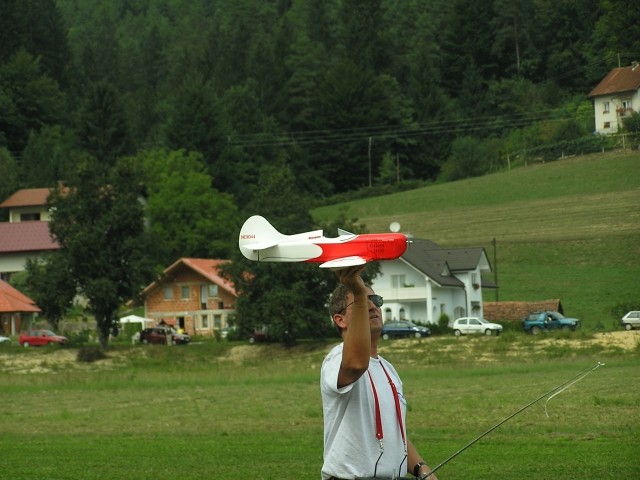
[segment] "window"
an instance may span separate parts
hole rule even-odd
[[[188,286],[184,286],[181,288],[182,298],[183,299],[190,299],[190,287]]]
[[[610,103],[608,102],[604,102],[603,105],[603,113],[609,113],[610,111]]]
[[[24,213],[20,214],[20,221],[37,221],[41,220],[40,213],[35,212],[37,213]]]
[[[209,291],[208,296],[210,297],[214,297],[218,296],[218,285],[212,284],[210,285],[209,286]]]
[[[201,328],[206,329],[210,328],[209,327],[209,316],[205,314],[204,313],[201,317]]]
[[[392,288],[400,288],[404,286],[406,284],[406,280],[405,275],[391,275],[391,278]]]
[[[214,328],[217,329],[221,329],[222,327],[222,319],[221,315],[217,314],[215,315],[214,316]]]
[[[603,128],[607,129],[610,128],[610,122],[604,122],[604,124]]]
[[[167,300],[172,300],[173,298],[173,286],[171,285],[167,285],[169,286],[165,286],[164,291],[164,299]]]

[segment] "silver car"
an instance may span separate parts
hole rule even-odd
[[[627,330],[631,330],[634,328],[640,328],[640,311],[630,311],[621,318],[620,322],[622,327]]]
[[[489,322],[481,318],[475,317],[463,317],[455,320],[453,324],[454,335],[459,336],[465,334],[482,334],[490,336],[491,335],[499,335],[503,329],[502,325]]]

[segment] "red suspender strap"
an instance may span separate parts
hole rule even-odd
[[[376,430],[376,438],[381,442],[383,438],[383,431],[381,419],[381,415],[377,393],[373,380],[369,371],[367,370],[372,388],[374,399],[375,412]]]
[[[387,377],[394,397],[398,422],[404,446],[405,446],[405,453],[406,451],[406,441],[404,428],[402,418],[402,413],[399,400],[399,395],[397,389],[390,376],[387,372],[383,364],[380,360],[380,364],[383,370]]]
[[[406,441],[402,418],[402,413],[399,400],[399,395],[397,389],[390,376],[387,372],[382,363],[380,360],[380,364],[389,382],[394,398],[397,418],[406,453]],[[376,438],[380,441],[381,449],[382,447],[383,432],[379,402],[376,389],[370,372],[367,371],[370,381],[374,398],[375,417],[376,425]]]

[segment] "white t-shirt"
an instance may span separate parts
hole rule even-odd
[[[375,404],[370,378],[367,372],[351,385],[338,389],[337,384],[338,374],[342,359],[343,343],[333,348],[323,361],[321,372],[321,390],[324,420],[324,461],[322,469],[322,479],[326,480],[332,477],[344,479],[378,476],[387,478],[405,475],[407,470],[405,449],[397,416],[395,400],[387,377],[382,367],[381,362],[397,388],[402,415],[402,425],[405,426],[406,402],[402,388],[402,383],[394,367],[381,357],[370,359],[369,370],[377,393],[381,415],[383,436],[383,453],[380,458],[380,443],[376,437]]]

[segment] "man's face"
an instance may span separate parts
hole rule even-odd
[[[371,333],[379,335],[382,328],[382,319],[381,308],[377,306],[370,300],[368,300],[368,310]],[[350,292],[346,298],[346,309],[340,314],[335,316],[342,318],[338,319],[335,319],[336,323],[342,328],[347,328],[351,321],[354,297]],[[372,289],[368,288],[368,295],[375,295]],[[344,323],[342,325],[338,322]]]

